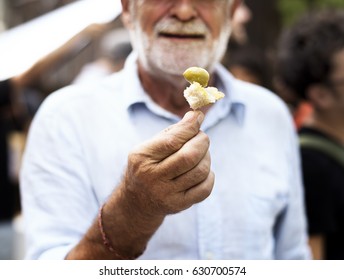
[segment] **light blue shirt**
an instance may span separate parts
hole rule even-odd
[[[214,105],[207,114],[202,127],[211,139],[212,168],[216,177],[213,192],[206,200],[178,214],[167,216],[163,223],[151,239],[141,259],[304,259],[309,257],[297,142],[292,120],[282,101],[265,89],[235,79],[219,64],[216,69],[220,82],[218,86],[225,92],[226,97]],[[63,259],[72,247],[76,245],[96,218],[98,210],[121,180],[130,150],[138,144],[181,119],[155,104],[142,88],[137,74],[136,57],[131,55],[122,71],[95,85],[69,87],[52,94],[41,107],[32,124],[28,139],[21,176],[21,191],[29,258],[52,259]]]

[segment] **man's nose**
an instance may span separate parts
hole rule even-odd
[[[171,16],[173,16],[177,18],[181,21],[188,21],[195,18],[197,16],[196,1],[192,0],[175,0],[173,6],[170,12],[171,12]]]

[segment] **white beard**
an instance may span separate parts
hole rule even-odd
[[[165,37],[159,37],[149,38],[137,24],[132,35],[132,39],[134,48],[138,53],[140,61],[145,69],[149,71],[154,71],[153,69],[174,75],[181,75],[188,67],[195,66],[201,67],[211,71],[214,67],[222,58],[226,50],[228,41],[231,31],[230,24],[227,24],[221,32],[219,38],[215,39],[209,37],[209,32],[204,40],[187,40],[184,42],[177,42]]]

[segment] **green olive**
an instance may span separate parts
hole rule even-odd
[[[183,74],[184,78],[191,84],[194,82],[198,82],[201,86],[206,87],[208,83],[209,79],[209,74],[205,69],[198,67],[189,67]]]

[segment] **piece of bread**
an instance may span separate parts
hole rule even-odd
[[[184,90],[184,96],[192,109],[196,110],[206,105],[214,103],[218,100],[224,97],[224,94],[215,87],[206,87],[208,83],[209,79],[209,74],[205,69],[198,67],[189,67],[183,74],[184,77],[191,85]]]

